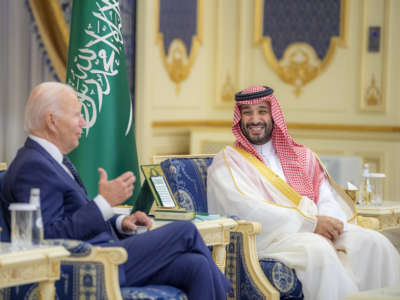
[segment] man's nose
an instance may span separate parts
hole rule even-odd
[[[261,121],[260,115],[257,113],[253,113],[250,118],[250,121],[253,123],[257,123]]]
[[[80,126],[81,128],[85,127],[87,123],[86,122],[83,116],[81,114],[80,119]]]

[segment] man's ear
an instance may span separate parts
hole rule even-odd
[[[52,132],[55,132],[57,128],[56,126],[56,122],[54,114],[50,112],[47,112],[45,115],[45,124],[47,129]]]

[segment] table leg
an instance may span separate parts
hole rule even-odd
[[[40,282],[38,288],[38,295],[40,300],[44,300],[55,299],[55,281],[53,280],[48,280],[46,281]]]
[[[226,257],[226,250],[225,245],[215,245],[214,247],[213,245],[213,250],[212,255],[214,260],[221,271],[223,273],[225,273]]]

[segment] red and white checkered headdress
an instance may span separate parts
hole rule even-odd
[[[274,147],[280,160],[284,174],[290,186],[296,190],[300,194],[308,197],[317,203],[319,195],[319,186],[324,177],[324,173],[312,151],[305,147],[296,143],[288,133],[284,117],[278,102],[274,95],[272,88],[256,85],[248,88],[240,92],[235,95],[236,104],[234,110],[234,117],[232,131],[236,139],[235,146],[242,148],[255,156],[261,161],[263,160],[254,147],[247,139],[244,135],[240,127],[241,117],[240,106],[244,104],[258,104],[262,102],[268,102],[271,106],[271,114],[274,122],[274,126],[271,139]]]

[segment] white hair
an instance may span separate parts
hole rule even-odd
[[[60,110],[60,100],[66,95],[64,94],[69,92],[76,94],[73,88],[66,84],[61,83],[57,82],[45,82],[36,86],[32,91],[29,97],[25,107],[24,129],[28,132],[32,130],[38,130],[43,128],[44,122],[44,117],[46,113],[51,112],[55,114],[58,114]]]

